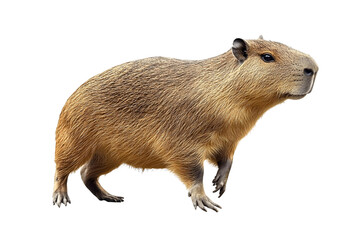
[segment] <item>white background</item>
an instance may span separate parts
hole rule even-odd
[[[0,81],[0,134],[1,138],[0,183],[0,197],[1,239],[189,239],[360,239],[360,216],[359,91],[360,87],[359,66],[359,8],[355,1],[224,1],[167,1],[67,1],[0,1]],[[267,39],[281,42],[311,55],[317,62],[320,68],[313,91],[310,95],[299,101],[289,100],[267,112],[258,122],[253,130],[239,143],[225,194],[219,200],[213,192],[211,181],[217,170],[209,165],[205,166],[205,188],[208,196],[224,208],[218,213],[195,211],[183,185],[175,176],[166,170],[149,170],[144,172],[124,166],[101,178],[102,185],[111,193],[125,197],[125,203],[99,202],[83,185],[78,171],[70,175],[68,186],[72,204],[59,209],[51,204],[54,169],[55,130],[60,111],[66,100],[76,88],[89,78],[115,65],[128,61],[151,56],[161,56],[185,59],[202,59],[218,55],[228,50],[234,38],[255,39],[261,34]]]

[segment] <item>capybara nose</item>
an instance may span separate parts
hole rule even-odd
[[[316,76],[317,73],[319,68],[318,67],[314,60],[310,57],[306,57],[308,58],[304,59],[304,63],[303,68],[304,66],[303,72],[304,76],[308,77],[312,77]]]
[[[309,68],[305,68],[304,70],[304,74],[307,76],[313,76],[314,74],[314,70]]]

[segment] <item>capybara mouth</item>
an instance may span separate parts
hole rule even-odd
[[[296,93],[296,95],[288,93],[281,95],[280,99],[281,98],[296,100],[301,99],[307,95],[308,94],[301,94],[297,95]]]

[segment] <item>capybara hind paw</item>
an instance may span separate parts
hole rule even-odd
[[[108,194],[110,195],[106,195],[99,197],[99,200],[103,200],[109,202],[122,202],[124,201],[124,197],[116,196],[112,195]]]
[[[53,197],[53,205],[55,205],[55,204],[60,208],[62,202],[65,206],[67,206],[67,203],[71,204],[70,198],[69,197],[67,193],[65,192],[54,192]]]

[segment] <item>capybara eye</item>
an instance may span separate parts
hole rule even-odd
[[[271,62],[275,61],[272,55],[267,53],[264,54],[263,55],[262,53],[261,58],[263,61],[269,63],[267,62]]]

